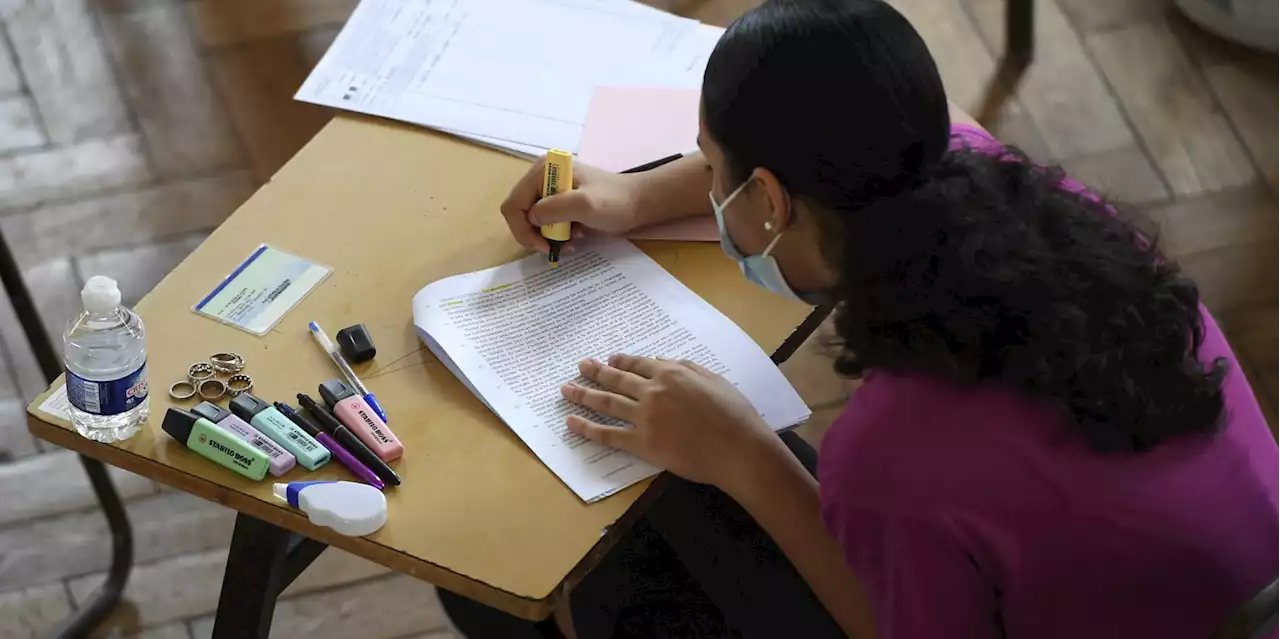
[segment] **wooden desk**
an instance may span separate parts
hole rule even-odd
[[[38,437],[240,511],[219,610],[219,624],[233,603],[228,597],[251,598],[259,580],[268,628],[275,595],[328,544],[527,619],[543,619],[564,593],[625,526],[615,526],[644,493],[649,481],[593,505],[585,505],[550,472],[423,347],[412,324],[410,300],[419,288],[434,280],[507,262],[522,255],[497,210],[509,187],[529,165],[524,161],[424,130],[368,118],[338,116],[137,306],[148,328],[152,416],[138,436],[111,446],[80,438],[68,425],[35,410],[48,391],[30,405],[29,428]],[[314,318],[332,334],[345,325],[364,322],[378,343],[378,358],[356,369],[388,412],[391,427],[407,445],[404,458],[393,464],[405,483],[387,491],[390,513],[387,526],[367,538],[347,538],[315,525],[271,497],[271,481],[253,482],[203,460],[162,432],[160,422],[173,401],[165,391],[192,364],[220,351],[244,354],[259,397],[292,402],[296,392],[316,393],[317,383],[339,375],[310,339],[305,324]],[[332,267],[334,272],[269,334],[259,338],[194,314],[190,307],[263,242]],[[784,301],[748,283],[714,243],[642,243],[652,257],[741,326],[767,351],[775,351],[801,324],[810,308]],[[282,480],[352,478],[335,463],[311,474],[297,467]],[[273,567],[267,574],[245,564],[253,557]],[[309,547],[280,528],[314,540]]]

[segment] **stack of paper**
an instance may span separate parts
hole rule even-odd
[[[363,0],[296,96],[298,100],[429,126],[513,152],[534,155],[553,147],[576,153],[593,89],[601,85],[699,86],[706,62],[722,30],[665,13],[629,0]]]
[[[413,298],[414,323],[428,348],[484,405],[506,423],[536,455],[585,502],[597,501],[658,472],[658,468],[629,454],[587,440],[566,430],[565,417],[577,413],[604,424],[624,424],[565,401],[558,388],[568,381],[591,384],[578,376],[577,362],[587,358],[604,359],[615,353],[692,360],[737,385],[767,424],[778,431],[807,421],[810,411],[778,368],[746,333],[628,241],[606,236],[590,238],[555,269],[540,255],[477,272],[450,277],[425,286]]]

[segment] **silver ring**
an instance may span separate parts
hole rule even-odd
[[[219,372],[225,374],[234,374],[239,372],[244,368],[245,364],[244,358],[240,354],[227,352],[229,353],[218,353],[211,356],[209,361],[213,368]]]
[[[197,385],[202,382],[215,376],[215,370],[213,365],[207,362],[198,362],[190,366],[187,373],[187,379],[193,384]]]
[[[197,394],[196,384],[189,380],[180,380],[173,383],[169,389],[169,395],[175,399],[182,400],[189,399]]]
[[[226,393],[226,386],[222,381],[212,378],[200,382],[197,386],[197,391],[202,398],[206,400],[213,401],[218,399]]]
[[[227,391],[233,398],[238,396],[243,393],[250,392],[253,387],[253,380],[249,375],[243,374],[237,374],[232,376],[227,380],[226,385]]]

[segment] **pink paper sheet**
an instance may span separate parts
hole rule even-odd
[[[696,149],[700,92],[696,89],[606,86],[596,88],[592,96],[578,153],[579,161],[604,169],[617,172],[678,153],[688,153]],[[687,219],[637,230],[627,236],[632,239],[691,241],[718,241],[718,231],[713,217],[708,216]]]

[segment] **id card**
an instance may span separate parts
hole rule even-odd
[[[277,322],[330,273],[330,269],[263,244],[208,295],[192,308],[195,312],[260,336],[273,328]]]

